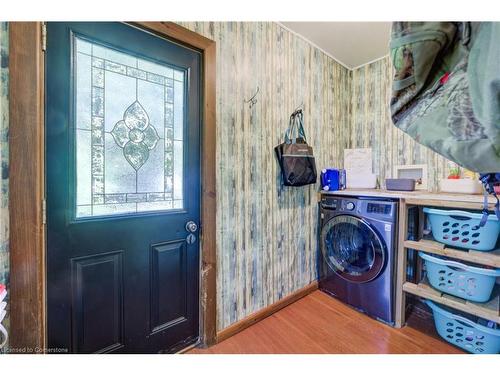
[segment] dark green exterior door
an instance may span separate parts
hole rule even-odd
[[[199,327],[200,125],[200,81],[201,57],[199,53],[129,25],[118,23],[48,23],[47,30],[46,72],[46,170],[47,212],[47,314],[49,347],[82,353],[105,352],[130,352],[145,353],[177,350],[197,340]]]

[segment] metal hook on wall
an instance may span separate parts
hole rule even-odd
[[[244,101],[245,104],[249,104],[249,108],[251,109],[257,102],[257,98],[256,98],[260,90],[260,88],[258,85],[255,94],[249,99]]]
[[[303,101],[299,106],[295,108],[294,113],[293,111],[292,116],[294,116],[300,112],[302,112],[303,111],[304,103]]]

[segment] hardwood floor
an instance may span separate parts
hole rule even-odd
[[[356,353],[360,354],[375,353],[405,353],[409,354],[438,353],[464,353],[458,349],[435,337],[428,335],[409,326],[399,329],[391,328],[357,311],[318,290],[224,341],[207,349],[193,349],[189,354],[283,354],[336,353],[341,354]]]

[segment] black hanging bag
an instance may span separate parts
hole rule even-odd
[[[290,116],[289,126],[285,134],[285,142],[275,147],[275,151],[280,167],[283,179],[284,186],[301,186],[316,183],[317,175],[315,161],[312,148],[307,144],[303,124],[303,112],[299,109]]]

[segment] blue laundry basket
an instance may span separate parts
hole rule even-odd
[[[481,251],[489,251],[494,249],[500,232],[500,222],[496,216],[492,214],[488,216],[488,219],[483,227],[478,226],[483,214],[454,210],[445,210],[429,208],[424,208],[423,212],[428,215],[431,225],[433,237],[436,241],[453,246]]]
[[[432,309],[435,323],[436,330],[443,339],[469,352],[476,354],[496,354],[500,353],[500,329],[493,329],[474,322],[466,318],[448,311],[434,303],[426,299],[425,303]]]
[[[424,259],[427,272],[427,277],[430,283],[434,288],[449,294],[457,296],[475,302],[485,302],[490,299],[497,277],[500,277],[500,269],[490,269],[466,265],[460,262],[450,260],[420,252],[419,256]]]

